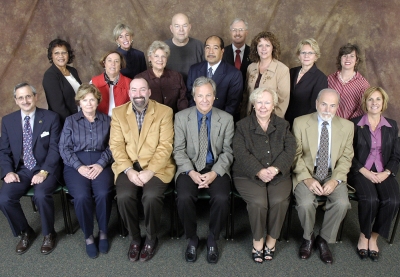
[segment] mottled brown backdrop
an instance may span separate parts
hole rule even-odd
[[[164,40],[171,37],[169,27],[171,18],[175,13],[182,12],[188,15],[192,25],[191,36],[202,41],[211,34],[220,35],[229,45],[229,22],[236,17],[243,17],[249,21],[248,45],[254,35],[263,30],[273,31],[280,40],[282,51],[281,61],[290,67],[297,65],[293,51],[298,41],[304,38],[313,37],[318,41],[322,52],[318,67],[327,75],[335,71],[335,60],[339,47],[348,42],[355,43],[361,47],[364,62],[361,66],[360,71],[372,85],[382,86],[389,93],[390,99],[389,108],[386,114],[400,122],[400,98],[397,93],[400,59],[400,40],[399,33],[400,0],[372,1],[361,0],[333,1],[309,0],[305,1],[291,0],[259,0],[251,1],[203,0],[91,0],[87,1],[77,0],[62,1],[56,0],[1,0],[0,19],[1,40],[0,55],[0,117],[17,109],[11,93],[14,85],[22,81],[27,81],[35,86],[39,93],[39,107],[48,108],[41,83],[44,72],[50,65],[46,57],[48,42],[58,37],[69,41],[75,51],[76,57],[73,66],[78,70],[82,81],[87,82],[102,71],[98,61],[105,52],[116,47],[112,37],[112,30],[117,23],[124,23],[130,25],[135,34],[133,46],[144,52],[153,40]]]

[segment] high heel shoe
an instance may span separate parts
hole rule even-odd
[[[261,264],[263,261],[263,249],[261,250],[256,250],[253,246],[253,250],[256,252],[252,252],[252,258],[255,263],[257,263]]]
[[[358,249],[358,248],[357,246],[357,250],[358,256],[359,256],[361,260],[366,260],[368,257],[368,250],[364,249]]]
[[[377,251],[372,250],[368,250],[368,254],[372,261],[377,262],[378,262],[379,258],[379,252]]]
[[[264,254],[264,260],[269,261],[271,261],[273,259],[275,251],[275,245],[274,247],[270,249],[267,245],[265,245]]]

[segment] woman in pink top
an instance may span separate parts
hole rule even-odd
[[[370,86],[368,82],[358,71],[359,66],[362,61],[360,57],[360,50],[358,46],[353,44],[348,43],[340,48],[336,63],[338,71],[328,76],[328,87],[336,90],[340,95],[340,104],[337,110],[336,115],[346,119],[350,119],[364,114],[361,107],[361,99],[365,90]]]
[[[386,110],[388,101],[388,95],[381,87],[371,87],[365,91],[362,97],[362,108],[366,113],[365,115],[352,119],[355,125],[354,139],[353,143],[354,151],[354,156],[351,169],[348,177],[348,181],[350,185],[354,186],[358,200],[358,213],[361,233],[358,240],[357,251],[360,258],[365,259],[369,257],[374,261],[378,261],[379,257],[379,250],[377,244],[378,235],[388,238],[392,220],[395,216],[399,208],[400,200],[399,186],[395,177],[399,169],[400,153],[400,148],[398,145],[398,129],[396,121],[382,116],[382,112]]]

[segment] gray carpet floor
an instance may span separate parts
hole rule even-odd
[[[377,264],[369,260],[361,261],[358,257],[355,250],[359,232],[357,216],[357,203],[352,201],[352,208],[348,213],[343,232],[342,242],[330,246],[334,256],[334,265],[325,265],[320,261],[318,251],[314,251],[310,259],[305,261],[299,259],[297,253],[302,237],[302,229],[298,219],[296,210],[293,211],[289,241],[277,241],[275,257],[273,261],[256,264],[251,259],[252,238],[245,203],[240,199],[235,200],[235,230],[234,239],[227,241],[222,236],[218,243],[220,251],[220,259],[218,263],[213,265],[207,263],[205,241],[207,235],[208,217],[209,209],[206,201],[199,202],[198,215],[198,234],[201,239],[201,246],[198,255],[198,260],[194,263],[187,263],[184,259],[184,253],[186,246],[186,240],[182,237],[178,239],[171,239],[169,234],[170,224],[169,201],[165,201],[165,208],[162,219],[158,251],[151,261],[144,263],[132,263],[127,260],[127,253],[130,241],[126,238],[119,236],[116,208],[114,202],[110,224],[111,247],[109,253],[93,260],[87,257],[85,250],[84,238],[76,220],[72,205],[71,212],[75,230],[73,235],[66,235],[59,196],[55,195],[56,213],[56,223],[55,227],[58,234],[58,244],[54,252],[46,256],[40,254],[40,248],[42,240],[39,215],[33,212],[29,197],[24,197],[20,200],[29,222],[38,235],[29,251],[22,255],[15,255],[15,247],[19,239],[13,237],[7,221],[4,215],[0,214],[0,276],[172,276],[307,276],[400,276],[400,237],[399,230],[393,245],[389,245],[384,239],[380,238],[379,243],[381,258]],[[317,224],[322,222],[323,211],[319,211],[318,215]],[[315,226],[317,234],[319,226]]]

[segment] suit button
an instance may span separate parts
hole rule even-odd
[[[268,143],[268,140],[264,141],[267,143]]]
[[[269,165],[269,163],[266,164]]]
[[[267,153],[270,153],[270,151],[267,151]]]

